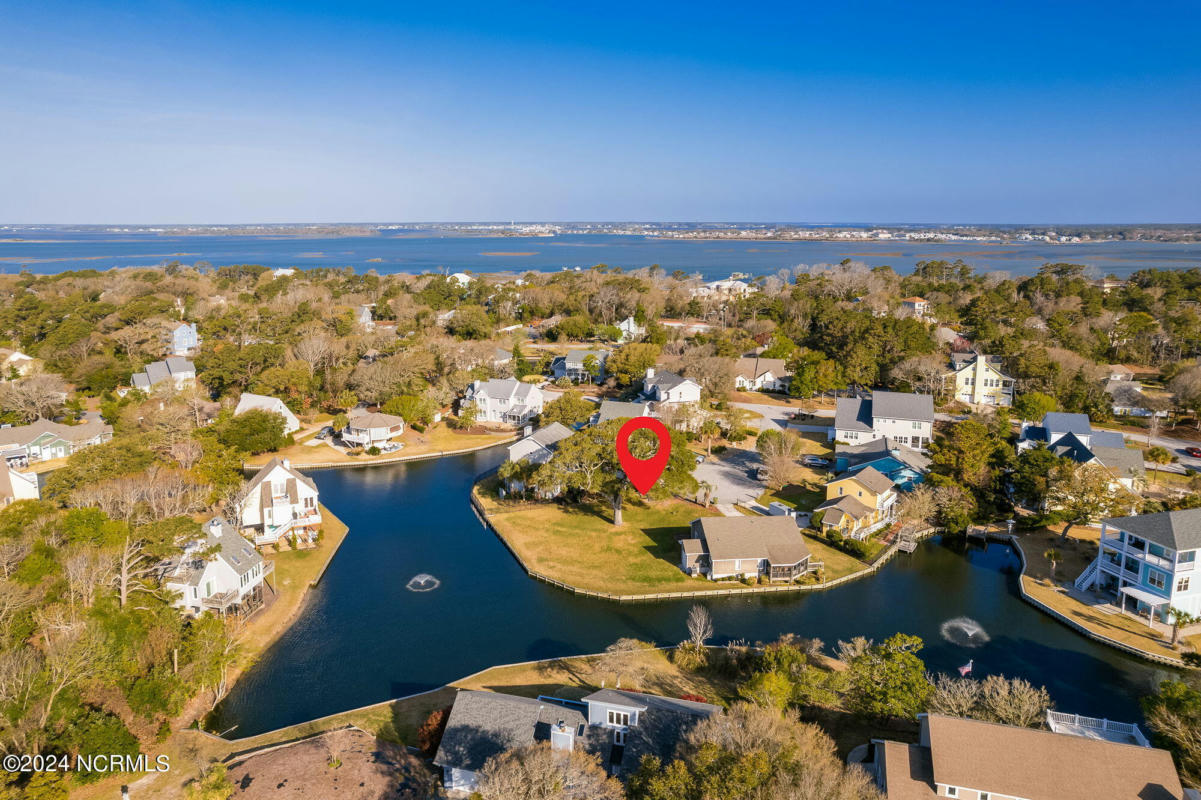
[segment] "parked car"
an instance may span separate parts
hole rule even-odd
[[[1195,446],[1191,446],[1184,448],[1185,455],[1186,454],[1193,457],[1201,457],[1201,447]]]
[[[699,465],[704,463],[706,459],[705,456],[699,454],[695,456],[695,464]]]
[[[759,481],[763,481],[767,480],[769,476],[769,472],[768,468],[764,466],[761,466],[751,472],[755,479]]]
[[[334,433],[334,428],[331,426],[322,427],[315,436],[316,439],[323,440],[330,438]]]
[[[806,466],[823,467],[829,466],[831,462],[827,459],[812,455],[807,455],[802,458],[802,464]]]

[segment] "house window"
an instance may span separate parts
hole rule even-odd
[[[1190,583],[1190,577],[1182,577],[1177,580],[1176,587],[1176,592],[1184,592],[1188,591]]]
[[[1191,566],[1195,562],[1196,551],[1189,551],[1187,552],[1181,552],[1177,554],[1177,564],[1187,564]]]
[[[607,713],[607,721],[609,725],[628,727],[629,723],[629,716],[628,712],[609,710]]]
[[[1148,569],[1147,574],[1147,583],[1154,588],[1162,590],[1166,584],[1166,575],[1163,573],[1153,569]]]
[[[946,792],[948,797],[958,797],[957,791],[957,787],[952,786],[948,786]]]

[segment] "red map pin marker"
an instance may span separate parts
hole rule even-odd
[[[618,457],[623,470],[636,490],[644,496],[652,489],[666,468],[671,453],[671,441],[669,431],[663,423],[651,417],[638,417],[628,420],[619,430],[615,444]],[[651,430],[659,440],[659,446],[655,455],[648,459],[637,459],[630,453],[628,445],[630,436],[639,429]]]

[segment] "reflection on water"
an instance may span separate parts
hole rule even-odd
[[[209,724],[210,731],[237,727],[233,735],[247,735],[430,688],[493,665],[599,651],[623,635],[668,645],[687,638],[685,618],[693,601],[618,604],[576,597],[528,578],[500,542],[475,518],[467,499],[472,477],[498,463],[506,451],[499,449],[434,461],[366,468],[314,471],[324,503],[350,526],[350,534],[294,624],[236,685]],[[707,599],[718,643],[736,639],[767,642],[786,632],[823,639],[827,646],[859,634],[880,640],[900,630],[923,637],[927,645],[920,654],[932,672],[953,673],[966,662],[963,639],[970,640],[975,678],[996,674],[1019,676],[1047,687],[1060,710],[1123,720],[1139,720],[1138,696],[1147,693],[1167,671],[1138,662],[1081,637],[1022,602],[1016,592],[1017,557],[1007,546],[966,547],[961,540],[934,541],[894,560],[874,576],[824,592]],[[436,592],[409,592],[408,580],[422,572],[441,582]],[[944,638],[943,623],[961,621],[972,626],[955,625],[952,636]]]

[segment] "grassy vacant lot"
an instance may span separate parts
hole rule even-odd
[[[1170,635],[1150,628],[1145,622],[1125,614],[1111,613],[1071,597],[1066,589],[1097,555],[1099,529],[1074,526],[1065,542],[1061,537],[1062,527],[1051,528],[1044,528],[1021,535],[1020,542],[1027,559],[1027,569],[1022,581],[1028,594],[1078,623],[1097,633],[1157,655],[1179,658],[1181,653],[1169,647]],[[1050,571],[1050,563],[1044,554],[1053,547],[1061,554],[1054,575]],[[1201,647],[1201,636],[1182,637],[1182,641],[1195,648]]]
[[[612,526],[612,509],[603,501],[574,507],[554,503],[497,501],[494,482],[488,481],[476,490],[495,528],[521,556],[529,568],[569,584],[594,591],[627,594],[691,591],[743,585],[735,582],[715,582],[687,576],[679,568],[680,549],[676,539],[687,532],[688,523],[699,517],[716,515],[714,511],[683,501],[627,502],[623,510],[624,525]]]
[[[250,457],[246,462],[250,467],[266,463],[272,458],[289,458],[296,464],[367,464],[377,460],[389,460],[397,457],[424,455],[468,449],[507,442],[514,438],[515,434],[510,431],[498,431],[494,433],[470,433],[451,430],[445,423],[438,423],[419,434],[408,427],[398,440],[405,445],[401,451],[373,456],[366,455],[350,456],[323,443],[311,446],[302,442],[273,453],[266,453]]]
[[[576,587],[619,594],[644,594],[744,587],[740,582],[690,577],[680,571],[678,538],[692,519],[717,513],[680,500],[625,505],[623,526],[615,527],[611,524],[612,513],[607,504],[597,503],[574,507],[551,503],[508,502],[495,500],[495,481],[482,482],[476,490],[493,524],[531,569]],[[866,564],[809,536],[804,537],[815,560],[824,561],[826,581],[865,569]]]

